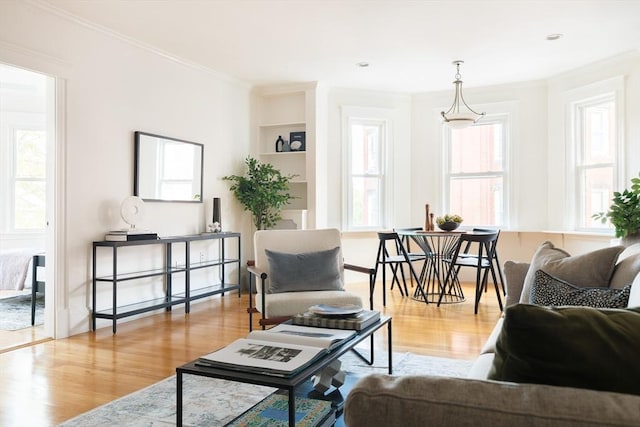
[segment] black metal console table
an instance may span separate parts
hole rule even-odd
[[[169,312],[174,305],[185,304],[185,313],[190,312],[190,302],[202,298],[219,294],[223,296],[227,292],[237,289],[239,298],[241,294],[241,251],[240,232],[220,232],[181,236],[166,237],[155,240],[123,241],[93,241],[92,296],[92,329],[96,330],[96,318],[109,319],[113,322],[112,330],[115,335],[118,319],[164,308]],[[162,267],[149,270],[129,272],[120,272],[118,268],[118,250],[127,247],[149,246],[152,245],[162,245],[164,252]],[[164,295],[159,298],[127,304],[119,305],[118,296],[118,289],[123,283],[143,279],[152,280],[152,278],[164,279]],[[218,254],[214,259],[205,259],[201,256],[199,260],[192,262],[191,244],[197,241],[220,241],[220,248]],[[203,269],[219,269],[218,281],[211,283],[193,285],[191,276],[194,271]],[[97,309],[98,283],[111,283],[112,300],[110,307]],[[98,276],[98,248],[111,249],[111,271],[104,275]],[[174,247],[177,243],[184,245],[184,257],[180,264],[174,263]],[[227,282],[226,266],[231,266],[237,268],[237,279],[234,283]],[[174,280],[176,275],[184,275],[184,286],[179,290],[174,289]],[[235,241],[235,250],[233,255],[227,246]]]

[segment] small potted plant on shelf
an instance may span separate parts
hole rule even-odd
[[[601,220],[604,224],[608,219],[615,228],[615,236],[621,238],[624,245],[636,241],[640,241],[640,177],[635,177],[631,179],[631,189],[625,189],[621,192],[613,192],[614,196],[608,212],[600,212],[593,215],[592,218]]]
[[[446,214],[436,218],[436,223],[441,230],[446,231],[452,231],[458,228],[461,223],[463,222],[463,218],[459,215],[455,214]]]
[[[271,164],[261,162],[249,156],[245,161],[247,169],[246,175],[241,176],[235,175],[223,176],[223,180],[232,182],[230,189],[238,201],[242,204],[244,208],[252,214],[254,224],[257,230],[273,228],[281,218],[281,210],[295,197],[290,194],[288,185],[294,175],[285,176]]]

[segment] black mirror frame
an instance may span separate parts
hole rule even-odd
[[[203,203],[203,198],[204,154],[204,145],[199,143],[179,139],[155,134],[139,131],[134,131],[134,185],[133,192],[134,196],[141,197],[144,201],[153,202],[168,202],[191,203]],[[140,170],[140,140],[141,136],[146,136],[184,143],[199,146],[201,151],[200,154],[200,196],[198,200],[183,200],[161,199],[151,199],[140,196],[139,191],[140,180],[139,176]]]

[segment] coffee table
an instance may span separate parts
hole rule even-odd
[[[361,359],[370,365],[374,364],[374,333],[385,325],[387,326],[388,351],[388,373],[392,375],[392,318],[388,316],[381,316],[380,321],[361,331],[358,331],[356,335],[327,354],[314,361],[299,372],[289,377],[276,376],[263,373],[254,373],[222,368],[207,367],[198,365],[198,359],[176,368],[177,390],[177,427],[182,426],[183,399],[183,375],[188,374],[267,386],[282,389],[288,391],[289,426],[295,426],[295,391],[313,376],[349,351],[353,351]],[[370,359],[364,356],[356,350],[355,346],[368,338],[370,339]]]

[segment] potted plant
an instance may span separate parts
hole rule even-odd
[[[245,161],[247,169],[246,175],[241,176],[235,175],[223,176],[223,180],[232,182],[230,189],[238,201],[242,204],[244,208],[252,214],[254,224],[258,230],[271,228],[281,219],[280,210],[294,198],[289,192],[289,183],[294,175],[285,176],[271,164],[261,162],[249,156]]]
[[[614,192],[614,196],[609,211],[596,213],[592,217],[600,220],[604,224],[608,219],[615,228],[615,236],[623,239],[623,241],[640,240],[640,177],[635,177],[631,179],[631,189],[624,189],[623,192]]]

